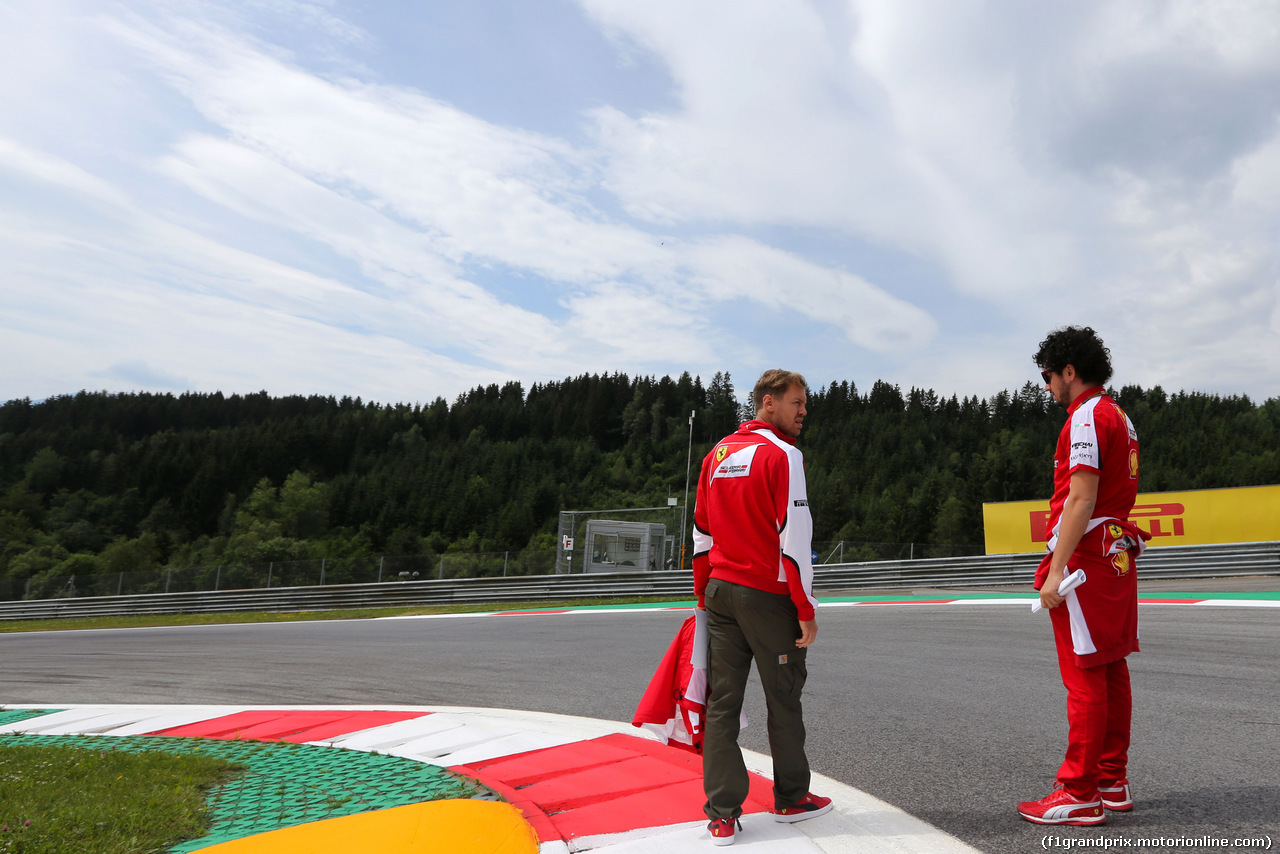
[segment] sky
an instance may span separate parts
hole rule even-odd
[[[369,401],[424,403],[492,383],[538,383],[605,371],[648,376],[729,372],[742,395],[765,368],[800,370],[813,388],[848,379],[865,393],[875,380],[980,398],[1039,379],[1031,358],[1047,331],[1068,324],[1093,326],[1113,351],[1114,384],[1280,398],[1280,5],[1269,0],[1031,3],[1015,0],[164,0],[0,0],[0,401],[98,390],[348,395]]]

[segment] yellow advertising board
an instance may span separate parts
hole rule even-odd
[[[1129,519],[1153,535],[1147,546],[1208,544],[1271,541],[1280,540],[1280,485],[1139,494]],[[983,504],[986,554],[1000,554],[1042,552],[1046,549],[1049,500]]]

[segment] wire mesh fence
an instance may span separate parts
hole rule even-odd
[[[40,573],[25,579],[0,581],[0,601],[319,586],[423,580],[530,576],[590,572],[625,572],[682,569],[679,531],[688,523],[677,506],[606,511],[567,511],[561,514],[560,549],[318,559],[259,563],[228,562],[201,566],[85,575]],[[813,543],[814,565],[983,555],[983,546],[969,545],[838,541]],[[692,555],[685,549],[683,569],[690,568]]]
[[[555,551],[524,551],[453,553],[405,556],[382,556],[255,563],[225,563],[192,567],[85,575],[38,574],[23,580],[0,584],[0,600],[30,600],[81,597],[320,586],[346,584],[387,583],[415,580],[545,575],[555,573]]]
[[[835,541],[831,542],[815,542],[812,547],[815,565],[867,562],[872,561],[911,560],[973,556],[985,554],[985,546],[978,544],[953,544]]]

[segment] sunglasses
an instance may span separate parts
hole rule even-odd
[[[1049,385],[1051,376],[1055,372],[1051,371],[1041,371],[1040,374],[1045,385]]]

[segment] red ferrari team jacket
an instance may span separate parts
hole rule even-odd
[[[1050,505],[1048,552],[1038,568],[1034,585],[1037,590],[1044,584],[1057,543],[1062,514],[1069,492],[1071,474],[1080,469],[1099,474],[1097,502],[1086,531],[1069,560],[1068,569],[1085,569],[1087,579],[1054,614],[1054,620],[1068,619],[1078,666],[1089,667],[1114,661],[1139,650],[1139,638],[1135,560],[1141,554],[1150,535],[1128,520],[1137,495],[1139,468],[1139,445],[1134,425],[1117,403],[1098,386],[1082,393],[1068,409],[1069,417],[1060,434],[1055,453],[1054,492]]]
[[[699,607],[703,607],[707,581],[714,578],[792,597],[800,620],[812,620],[817,602],[812,593],[813,573],[811,555],[812,519],[809,511],[802,455],[792,439],[761,420],[742,423],[737,432],[720,441],[703,460],[696,495],[693,571]]]

